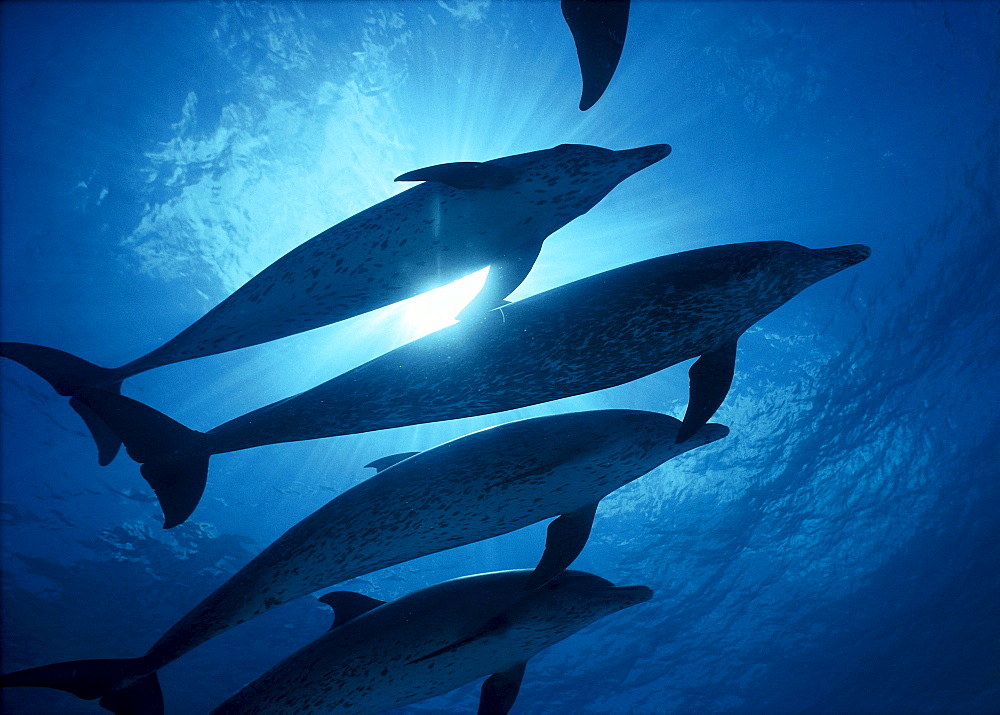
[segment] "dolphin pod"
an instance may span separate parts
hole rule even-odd
[[[483,676],[479,715],[507,713],[515,702],[529,658],[600,619],[652,598],[646,586],[619,587],[593,574],[567,570],[587,543],[602,498],[681,454],[724,438],[729,428],[708,423],[731,389],[739,335],[810,285],[866,259],[871,249],[861,245],[814,249],[779,241],[724,245],[654,258],[598,274],[510,304],[503,300],[527,277],[548,235],[592,208],[626,178],[666,157],[672,149],[662,144],[620,151],[566,144],[491,161],[438,164],[402,174],[395,180],[424,182],[343,221],[284,255],[174,338],[130,363],[107,369],[57,349],[17,342],[0,342],[0,354],[44,377],[86,421],[104,466],[125,446],[156,494],[169,529],[187,519],[203,496],[210,456],[264,445],[359,433],[506,411],[622,385],[693,357],[684,419],[635,410],[599,410],[530,418],[475,432],[423,451],[389,455],[368,464],[377,472],[296,524],[180,619],[140,657],[55,663],[0,676],[0,687],[33,686],[64,690],[121,715],[163,715],[158,670],[214,637],[277,606],[337,583],[412,559],[491,538],[553,517],[534,569],[480,574],[432,585],[390,603],[341,590],[320,597],[336,614],[330,631],[286,658],[217,707],[214,713],[375,713],[439,695]],[[491,270],[482,291],[460,312],[457,324],[387,353],[318,386],[199,433],[120,393],[124,379],[157,367],[264,343],[366,313],[487,267]],[[628,27],[630,0],[561,0],[562,12],[575,42],[582,80],[580,110],[592,108],[608,87],[621,58]]]
[[[304,243],[273,263],[181,333],[147,354],[117,368],[104,368],[57,349],[16,342],[0,343],[0,356],[15,360],[45,378],[60,395],[73,396],[85,387],[117,392],[126,378],[157,367],[252,346],[341,321],[383,307],[490,266],[485,286],[462,313],[463,317],[474,316],[496,306],[523,281],[537,258],[546,237],[593,207],[623,180],[669,155],[669,145],[653,145],[619,152],[593,146],[564,144],[550,149],[500,158],[482,163],[464,162],[438,165],[405,173],[396,180],[425,182],[354,215]],[[110,464],[121,444],[100,420],[80,402],[73,403],[97,442],[101,464]]]
[[[529,658],[604,617],[649,600],[654,593],[645,586],[617,587],[607,580],[585,572],[567,570],[543,587],[527,591],[524,586],[530,571],[509,571],[465,577],[441,583],[386,603],[350,592],[334,592],[319,599],[333,607],[337,619],[329,632],[278,664],[213,711],[215,715],[247,715],[253,713],[377,713],[441,694],[487,675],[481,690],[479,713],[508,713],[516,698]]]
[[[622,53],[626,37],[629,14],[629,0],[562,0],[561,7],[563,15],[572,33],[576,47],[583,85],[579,107],[582,112],[591,108],[601,97],[612,79]]]
[[[481,430],[422,452],[393,455],[372,462],[379,474],[344,492],[293,527],[183,617],[140,658],[63,663],[2,676],[0,686],[42,686],[65,690],[86,698],[105,698],[108,703],[130,701],[138,691],[145,700],[158,691],[156,671],[208,640],[275,607],[325,587],[425,555],[498,536],[552,517],[539,565],[519,582],[531,590],[558,576],[577,557],[587,541],[598,504],[603,497],[679,455],[727,436],[726,426],[707,424],[690,440],[676,444],[679,421],[663,414],[630,410],[599,410],[531,418]]]
[[[159,498],[169,528],[184,521],[196,507],[206,484],[209,456],[269,444],[314,439],[499,412],[599,390],[632,381],[688,359],[698,357],[690,371],[690,399],[677,441],[686,440],[708,421],[725,398],[733,378],[737,338],[754,323],[815,282],[868,258],[869,248],[858,245],[813,250],[786,241],[723,245],[654,258],[592,276],[495,309],[479,320],[458,323],[396,349],[309,390],[238,417],[204,433],[191,430],[150,407],[126,397],[98,390],[82,389],[73,400],[83,402],[117,433]]]

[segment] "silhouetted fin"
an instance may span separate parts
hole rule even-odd
[[[375,460],[365,465],[365,468],[375,468],[378,473],[410,457],[420,453],[421,452],[406,452],[398,454],[390,455]]]
[[[457,189],[498,189],[513,183],[517,177],[517,173],[511,169],[490,163],[474,162],[455,162],[431,166],[411,171],[398,176],[394,181],[433,181],[445,184]]]
[[[703,354],[692,366],[689,371],[690,386],[689,403],[675,442],[681,443],[693,436],[714,414],[724,400],[731,386],[734,375],[737,343],[734,341],[711,352]]]
[[[186,520],[198,504],[205,488],[210,455],[200,449],[204,434],[188,428],[156,410],[133,399],[117,394],[90,388],[82,388],[70,404],[78,402],[93,411],[123,442],[130,457],[143,465],[140,472],[155,491],[165,517],[164,528],[171,528]]]
[[[154,490],[164,516],[164,529],[170,529],[186,521],[198,505],[206,487],[209,463],[209,456],[196,456],[188,458],[167,458],[149,461],[141,465],[141,474]]]
[[[31,344],[12,342],[1,342],[0,347],[0,356],[16,361],[34,372],[47,381],[59,395],[74,396],[80,387],[101,387],[116,392],[121,380],[116,380],[114,370],[98,366],[61,350]]]
[[[559,516],[548,525],[545,549],[539,563],[528,579],[524,590],[530,590],[541,586],[557,576],[569,566],[580,553],[586,544],[590,534],[599,502],[595,502],[573,512]]]
[[[491,264],[485,284],[481,290],[462,310],[457,316],[458,320],[464,320],[480,316],[504,303],[504,299],[522,283],[532,268],[541,250],[542,242],[524,245],[508,252],[499,260]]]
[[[101,706],[119,715],[163,715],[162,695],[156,672],[148,673],[143,666],[143,658],[130,659],[100,659],[63,662],[20,671],[0,676],[0,687],[45,687],[64,691],[86,700],[100,699]]]
[[[77,394],[79,389],[87,387],[100,387],[111,392],[119,392],[121,383],[114,370],[101,367],[63,351],[38,345],[14,342],[2,342],[0,346],[0,356],[16,361],[46,380],[58,394],[71,397]],[[77,409],[97,444],[101,466],[105,466],[111,462],[120,447],[120,442],[100,421],[96,415]]]
[[[478,715],[507,715],[517,698],[527,663],[522,662],[505,671],[490,676],[482,685]]]
[[[574,38],[581,70],[583,87],[579,106],[581,110],[587,110],[600,99],[610,82],[619,63],[626,37],[629,13],[629,0],[562,0],[562,12]]]
[[[340,627],[345,623],[386,603],[387,602],[355,592],[347,591],[336,591],[322,595],[317,599],[333,609],[335,618],[330,630]]]
[[[112,462],[120,449],[122,442],[108,425],[94,412],[81,401],[70,399],[70,405],[80,416],[84,421],[91,434],[98,448],[98,461],[100,466],[106,466]]]

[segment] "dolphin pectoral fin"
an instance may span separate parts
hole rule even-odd
[[[358,593],[350,591],[335,591],[323,595],[317,599],[333,609],[335,618],[330,631],[359,616],[382,605],[387,602]]]
[[[589,537],[599,502],[595,502],[575,511],[560,516],[548,525],[545,549],[539,563],[528,579],[524,590],[529,590],[542,586],[567,568],[581,552]]]
[[[378,473],[406,459],[420,453],[418,452],[406,452],[398,454],[390,455],[375,460],[365,465],[365,468],[375,468]]]
[[[583,87],[579,108],[585,111],[598,101],[611,81],[620,59],[625,41],[629,15],[629,0],[562,0],[561,6],[564,17],[573,35],[581,71]]]
[[[486,281],[479,293],[461,310],[457,317],[459,321],[481,317],[489,311],[505,303],[504,299],[522,283],[532,268],[541,250],[542,242],[532,242],[507,252],[504,256],[491,264]]]
[[[396,177],[395,181],[435,181],[459,190],[472,189],[500,189],[512,183],[517,179],[517,173],[511,169],[490,163],[472,162],[453,162],[426,167],[408,172]]]
[[[731,386],[734,375],[737,343],[734,341],[711,352],[703,354],[692,366],[689,371],[690,388],[688,406],[676,439],[676,443],[684,442],[691,437],[708,422],[725,399]]]
[[[518,694],[526,667],[526,663],[522,662],[505,671],[491,675],[482,685],[478,715],[506,715],[512,707]]]
[[[119,451],[122,443],[114,432],[97,414],[81,401],[70,399],[70,405],[84,421],[98,448],[98,462],[100,466],[106,466],[112,462]]]

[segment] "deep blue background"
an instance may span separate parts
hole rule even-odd
[[[998,221],[1000,4],[984,2],[633,3],[627,45],[613,84],[593,110],[580,114],[576,55],[557,3],[444,0],[439,3],[3,3],[2,12],[2,338],[56,346],[106,366],[126,362],[172,336],[273,260],[326,227],[404,188],[391,179],[406,170],[446,161],[479,160],[576,141],[620,149],[667,141],[673,155],[625,182],[595,209],[551,237],[518,297],[642,258],[718,243],[782,238],[814,247],[862,242],[874,248],[871,260],[808,290],[742,338],[733,391],[716,418],[734,430],[728,439],[670,463],[605,500],[579,565],[615,581],[650,585],[656,598],[559,644],[531,662],[516,708],[522,712],[1000,711],[1000,486]],[[125,455],[103,470],[80,420],[40,379],[6,360],[2,363],[3,671],[73,658],[138,656],[184,612],[293,523],[369,473],[361,467],[377,456],[426,447],[509,418],[585,408],[634,407],[681,414],[687,399],[686,365],[613,390],[503,415],[261,449],[214,458],[206,496],[190,523],[166,533],[149,489]],[[128,381],[125,391],[199,430],[310,386],[445,323],[481,275],[449,292],[265,346],[154,371]],[[168,713],[204,712],[327,627],[328,612],[306,597],[215,639],[161,672]],[[534,565],[545,533],[538,527],[387,570],[347,584],[383,599],[469,572]],[[4,691],[4,713],[99,712],[98,706],[55,691]],[[411,709],[473,711],[478,684]]]

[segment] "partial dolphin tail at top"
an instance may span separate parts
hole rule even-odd
[[[122,379],[116,370],[99,366],[60,350],[32,344],[12,342],[0,342],[0,357],[5,357],[21,364],[47,381],[59,395],[74,397],[79,389],[86,387],[99,387],[110,392],[119,392]],[[104,466],[113,461],[122,443],[102,420],[84,405],[73,405],[85,422],[97,446],[99,463]]]
[[[163,715],[164,710],[162,694],[156,671],[148,672],[144,666],[144,658],[128,659],[109,659],[70,661],[32,668],[0,676],[0,687],[46,687],[65,691],[87,700],[100,699],[99,705],[117,715]]]
[[[575,41],[583,82],[583,88],[579,108],[585,112],[598,101],[611,81],[620,59],[625,41],[629,15],[629,0],[562,0],[562,12]]]
[[[154,490],[165,517],[164,528],[171,528],[185,521],[198,505],[206,484],[210,454],[203,450],[204,434],[188,428],[156,410],[137,401],[117,393],[91,388],[80,388],[71,400],[74,409],[90,411],[123,442],[130,457],[142,464],[141,473]]]

